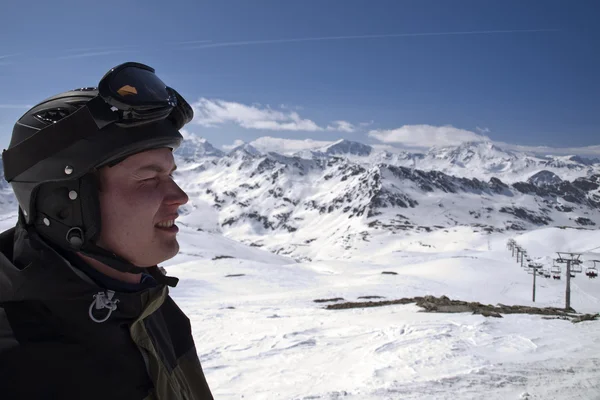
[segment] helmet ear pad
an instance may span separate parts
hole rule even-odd
[[[100,191],[99,178],[96,170],[85,175],[80,178],[81,204],[82,217],[86,242],[94,242],[100,233],[101,229],[101,214],[99,197]]]
[[[66,250],[77,251],[87,243],[92,243],[100,233],[101,223],[99,200],[98,178],[94,171],[74,180],[42,183],[35,192],[35,217],[34,224],[38,232],[46,239]]]

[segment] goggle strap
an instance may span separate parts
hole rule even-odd
[[[110,105],[106,103],[102,97],[98,95],[88,102],[86,106],[90,111],[95,122],[98,130],[102,129],[108,125],[119,120],[119,110],[112,111]]]

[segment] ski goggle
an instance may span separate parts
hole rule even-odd
[[[86,104],[100,129],[111,123],[126,127],[138,126],[167,118],[172,119],[178,131],[193,118],[193,109],[177,91],[167,86],[155,73],[154,69],[141,63],[129,62],[115,67],[107,72],[100,81],[98,85],[98,96]]]

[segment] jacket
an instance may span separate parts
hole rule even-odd
[[[201,367],[191,333],[190,321],[169,296],[167,286],[159,284],[134,292],[108,290],[99,285],[40,238],[34,230],[19,225],[0,234],[0,395],[1,399],[102,399],[213,400]]]

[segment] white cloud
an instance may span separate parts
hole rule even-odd
[[[490,142],[506,150],[510,150],[541,155],[552,155],[557,156],[576,155],[592,157],[600,157],[600,145],[581,147],[570,147],[560,148],[544,146],[528,146],[492,141],[489,137],[465,130],[450,126],[406,125],[397,129],[389,130],[371,130],[368,135],[386,144],[375,144],[371,146],[379,150],[384,150],[392,152],[399,152],[407,150],[414,151],[420,151],[435,146],[456,146],[466,142]],[[487,128],[477,128],[478,132],[487,133],[491,131]]]
[[[415,125],[405,125],[399,128],[391,130],[373,130],[368,133],[369,136],[385,143],[396,143],[408,146],[422,147],[458,145],[465,142],[480,141],[489,141],[487,137],[470,131],[449,126]]]
[[[230,145],[222,145],[222,148],[225,150],[231,150],[235,148],[244,144],[245,142],[239,139],[237,139]]]
[[[289,110],[302,111],[304,108],[300,106],[290,106],[285,104],[281,104],[280,107],[281,109],[285,110]]]
[[[73,54],[61,56],[56,57],[57,60],[62,59],[69,59],[84,58],[89,57],[104,56],[122,53],[131,53],[135,50],[108,50],[106,51],[97,51],[85,52],[77,54]]]
[[[249,105],[217,99],[211,99],[201,98],[199,101],[193,104],[195,115],[194,122],[203,126],[212,127],[228,123],[233,123],[248,129],[259,129],[279,131],[321,131],[324,129],[311,120],[302,118],[296,111],[281,111],[259,105]]]
[[[309,132],[326,131],[346,132],[350,133],[356,131],[356,126],[348,121],[338,120],[329,123],[325,128],[309,119],[301,117],[298,111],[302,110],[301,107],[293,107],[282,104],[276,109],[257,103],[251,105],[217,99],[202,98],[192,105],[195,112],[194,123],[207,127],[215,127],[226,124],[234,124],[247,129],[257,129],[277,131],[305,131]]]
[[[557,156],[564,155],[576,155],[592,157],[600,157],[600,145],[596,145],[584,147],[571,147],[559,148],[544,146],[530,146],[518,145],[501,142],[495,142],[493,143],[504,149],[530,153],[535,153],[541,155],[553,155]]]
[[[409,147],[397,147],[392,145],[386,144],[372,144],[371,147],[376,150],[376,151],[381,152],[385,151],[389,153],[402,153],[413,150],[417,152],[423,150],[419,147],[415,148],[416,149],[412,149]]]
[[[181,135],[182,135],[184,140],[189,140],[187,139],[194,140],[198,140],[204,142],[207,140],[191,132],[185,128],[182,128],[180,131]]]
[[[329,125],[325,128],[329,131],[334,131],[347,132],[351,133],[356,131],[356,127],[351,123],[346,121],[340,120],[336,121],[334,121]]]
[[[187,50],[223,47],[232,47],[277,44],[322,41],[357,40],[395,38],[402,38],[428,36],[450,36],[481,35],[500,34],[523,33],[554,32],[558,29],[531,29],[529,30],[490,30],[468,31],[429,32],[413,33],[380,34],[362,35],[340,36],[311,37],[282,39],[251,40],[224,42],[218,42],[189,47]]]
[[[318,141],[310,139],[299,140],[268,137],[261,137],[249,143],[258,150],[264,153],[271,152],[277,152],[283,154],[288,154],[303,150],[310,150],[320,148],[335,142],[332,141]]]
[[[476,130],[481,134],[486,134],[491,132],[492,131],[488,128],[487,127],[481,128],[478,126],[477,125]]]
[[[12,104],[0,104],[0,109],[28,109],[32,107],[31,105]]]

